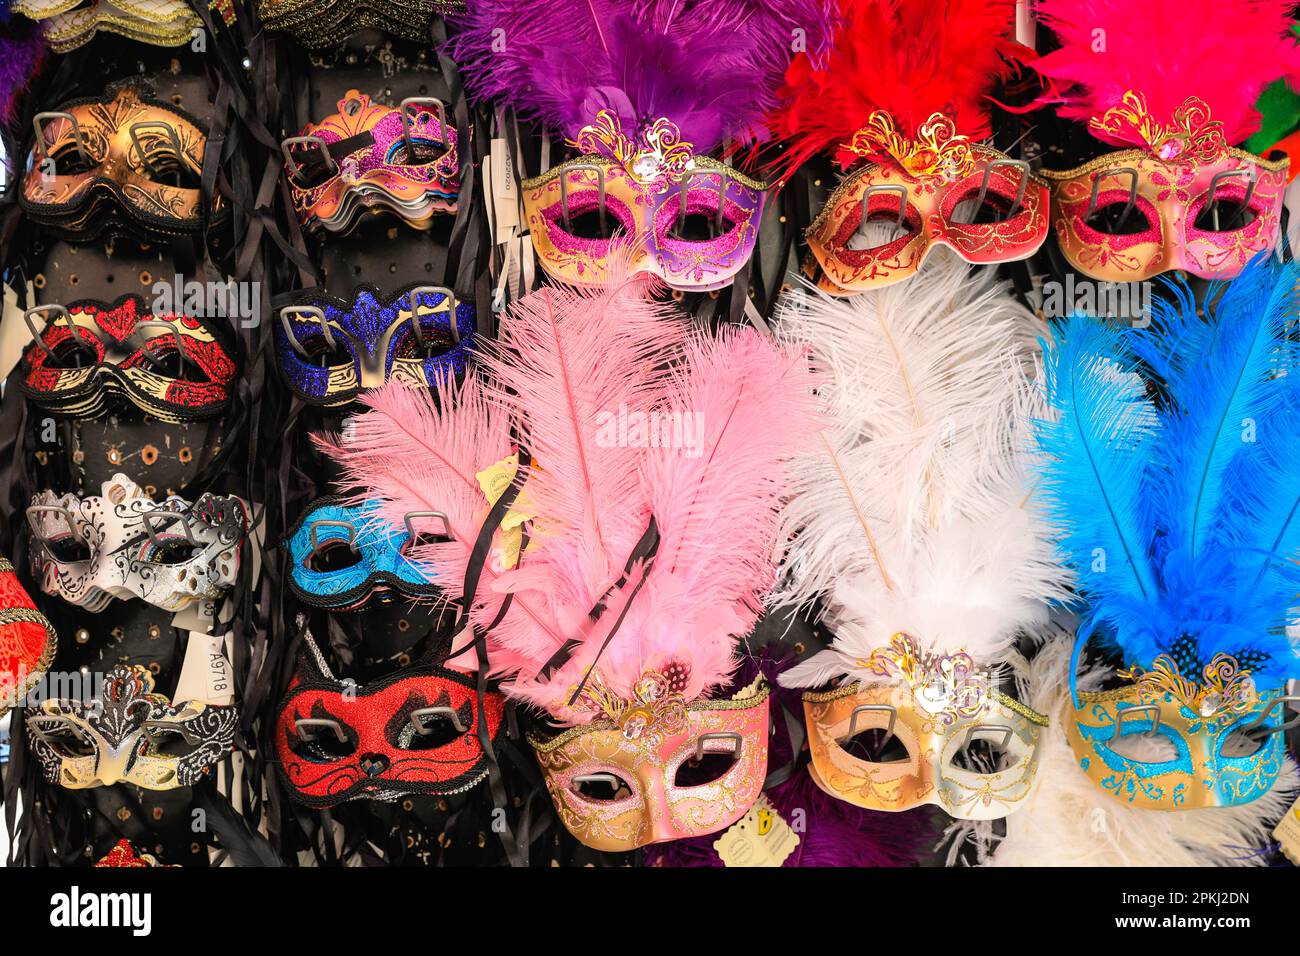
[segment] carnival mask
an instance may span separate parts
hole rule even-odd
[[[431,580],[421,566],[407,557],[406,550],[419,540],[436,536],[449,537],[446,517],[432,512],[408,515],[405,528],[393,527],[376,516],[374,507],[354,508],[339,498],[328,497],[315,501],[294,526],[285,544],[290,554],[290,585],[296,596],[307,604],[336,609],[355,608],[368,602],[374,594],[396,593],[409,597],[441,595],[443,589]]]
[[[23,393],[34,403],[52,412],[77,418],[94,418],[103,413],[112,399],[122,398],[163,421],[174,422],[212,417],[228,406],[236,367],[232,358],[201,319],[172,313],[153,315],[139,295],[126,295],[111,305],[90,301],[74,302],[67,306],[48,305],[29,310],[26,316],[34,340],[24,353],[26,372],[20,382]],[[49,317],[43,331],[38,333],[32,316],[40,312]]]
[[[1271,162],[1225,144],[1221,124],[1211,120],[1204,103],[1192,96],[1175,115],[1172,128],[1158,125],[1148,116],[1144,98],[1130,91],[1123,103],[1089,125],[1096,134],[1112,142],[1142,141],[1143,147],[1109,153],[1073,170],[1042,173],[1052,183],[1053,213],[1059,246],[1072,267],[1098,280],[1124,282],[1146,280],[1170,270],[1184,270],[1204,279],[1224,279],[1236,276],[1252,257],[1276,245],[1289,163],[1285,158]]]
[[[225,212],[220,196],[214,196],[206,211],[200,181],[206,145],[206,132],[195,118],[177,108],[146,97],[134,86],[126,84],[110,96],[78,100],[65,104],[61,111],[35,115],[36,136],[19,199],[25,211],[35,221],[68,238],[87,240],[118,233],[149,238],[179,234],[196,234],[205,227],[205,211],[213,222]]]
[[[645,845],[716,832],[742,818],[760,794],[767,769],[769,688],[760,681],[727,700],[697,700],[688,704],[664,689],[663,677],[649,675],[638,684],[637,700],[624,703],[616,720],[601,720],[570,729],[548,740],[530,737],[555,807],[566,828],[584,845],[607,852],[629,851]]]
[[[12,566],[7,559],[0,557],[0,717],[19,704],[47,670],[57,648],[57,636],[49,621],[38,609],[18,579]]]
[[[1251,802],[1269,791],[1280,775],[1285,755],[1285,731],[1300,724],[1300,716],[1287,717],[1286,705],[1300,703],[1300,698],[1285,696],[1281,689],[1256,689],[1250,670],[1228,654],[1219,654],[1202,668],[1190,658],[1183,669],[1170,655],[1157,656],[1150,671],[1120,672],[1136,680],[1113,690],[1090,692],[1077,689],[1077,672],[1070,674],[1074,713],[1064,712],[1070,744],[1082,769],[1099,786],[1129,805],[1148,809],[1173,810],[1236,806]]]
[[[1048,720],[1019,702],[989,687],[989,677],[964,654],[927,658],[906,635],[898,635],[887,649],[874,652],[869,667],[883,678],[902,677],[901,683],[851,683],[830,691],[805,693],[804,704],[814,781],[830,795],[867,809],[898,812],[933,803],[957,819],[984,820],[1001,818],[1017,809],[1033,787],[1038,760],[1038,739]]]
[[[838,186],[805,234],[822,271],[821,289],[831,294],[846,295],[899,282],[915,273],[933,248],[946,245],[968,262],[982,264],[1014,261],[1030,257],[1045,241],[1048,225],[1048,186],[1023,163],[987,146],[967,142],[941,114],[935,114],[919,129],[917,142],[906,141],[897,132],[887,114],[878,110],[848,148],[851,155],[869,159]]]
[[[96,614],[115,599],[139,598],[164,610],[178,611],[200,600],[215,600],[236,583],[249,518],[244,504],[238,497],[203,494],[194,505],[175,495],[156,503],[134,481],[120,474],[103,484],[102,495],[82,498],[45,491],[36,495],[26,513],[32,533],[32,568],[45,591]]]
[[[477,785],[487,774],[487,759],[480,740],[475,680],[423,662],[361,686],[334,677],[309,634],[297,674],[280,707],[276,725],[275,747],[282,777],[297,801],[316,807],[329,807],[351,799],[395,800],[408,795],[461,793]],[[483,700],[489,739],[496,739],[503,726],[504,697],[488,691]]]
[[[82,0],[13,0],[12,10],[34,20],[42,21],[43,34],[51,50],[57,53],[66,53],[88,43],[100,30],[156,46],[178,46],[188,44],[193,40],[194,32],[202,27],[202,21],[184,0],[92,0],[90,4],[80,5]]]
[[[304,296],[298,304],[280,309],[280,321],[274,328],[277,362],[283,377],[294,393],[312,405],[337,406],[353,401],[364,389],[378,387],[391,380],[423,388],[433,387],[445,377],[460,375],[465,369],[474,335],[475,311],[472,303],[458,301],[450,289],[423,285],[387,296],[370,287],[359,288],[348,301],[314,293]]]
[[[673,123],[661,118],[634,142],[624,135],[614,113],[602,110],[596,122],[584,127],[574,144],[585,154],[521,185],[526,221],[540,262],[549,274],[560,281],[579,286],[599,285],[606,281],[609,255],[615,243],[631,243],[629,274],[651,272],[679,291],[707,291],[727,286],[752,255],[761,219],[766,186],[709,157],[695,156]]]
[[[299,136],[286,139],[282,145],[294,208],[304,228],[338,233],[350,230],[362,214],[386,208],[417,229],[429,229],[434,213],[455,213],[460,188],[456,128],[447,124],[443,103],[427,96],[404,99],[397,110],[378,105],[356,90],[349,90],[338,104],[339,112],[316,124],[308,124]]]
[[[153,690],[155,681],[147,669],[138,666],[115,665],[106,676],[102,697],[91,700],[46,700],[25,719],[31,748],[47,781],[70,789],[109,786],[123,781],[148,790],[170,790],[195,784],[231,749],[237,723],[237,708],[193,702],[173,703]]]

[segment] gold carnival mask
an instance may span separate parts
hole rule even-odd
[[[956,819],[998,819],[1017,809],[1032,788],[1037,767],[1039,737],[1048,720],[1017,701],[989,687],[989,677],[965,654],[925,655],[909,636],[900,634],[861,664],[882,678],[880,683],[852,683],[830,691],[806,693],[803,697],[814,781],[829,794],[860,807],[896,812],[927,804],[936,804]]]

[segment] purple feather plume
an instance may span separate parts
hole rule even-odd
[[[842,801],[819,789],[805,768],[798,769],[791,778],[764,792],[767,799],[788,823],[793,809],[804,809],[806,829],[796,848],[784,863],[785,867],[887,867],[916,865],[932,848],[937,833],[932,806],[896,813],[867,810]],[[769,743],[769,768],[784,766],[791,757],[791,744],[782,707],[787,708],[803,723],[802,691],[780,688],[775,676],[794,663],[794,655],[786,649],[768,649],[758,657],[744,657],[733,684],[733,690],[748,685],[761,671],[773,687],[769,705],[776,730]],[[645,851],[646,865],[719,867],[723,865],[713,846],[720,834],[648,846]]]
[[[13,17],[9,23],[0,28],[0,125],[9,126],[17,115],[17,105],[22,93],[27,89],[45,56],[46,48],[40,25],[20,17]]]
[[[828,0],[611,0],[475,0],[466,12],[454,18],[461,30],[446,47],[462,68],[472,98],[512,106],[521,116],[536,120],[571,139],[603,109],[614,111],[629,134],[663,116],[675,122],[700,154],[711,152],[727,137],[743,140],[759,135],[765,113],[775,106],[775,91],[792,56],[799,49],[819,50],[829,33]]]

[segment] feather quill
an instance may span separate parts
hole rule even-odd
[[[829,425],[821,431],[819,448],[795,463],[781,534],[792,541],[782,565],[784,576],[773,601],[806,606],[822,598],[836,638],[832,648],[796,666],[782,678],[808,687],[862,672],[861,660],[902,630],[930,649],[952,652],[962,647],[985,662],[999,656],[1024,628],[1043,618],[1046,600],[1064,596],[1064,574],[1040,531],[1026,478],[1025,420],[1033,394],[1027,378],[1034,356],[1035,319],[991,275],[971,269],[954,256],[940,258],[906,285],[847,298],[831,297],[809,287],[792,298],[780,314],[782,334],[812,345],[814,363],[826,383],[820,391]]]

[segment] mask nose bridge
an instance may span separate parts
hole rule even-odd
[[[637,768],[636,775],[641,791],[644,811],[643,816],[643,827],[649,837],[642,842],[665,842],[679,838],[681,834],[677,831],[668,797],[667,769],[664,764],[656,760],[645,760]]]

